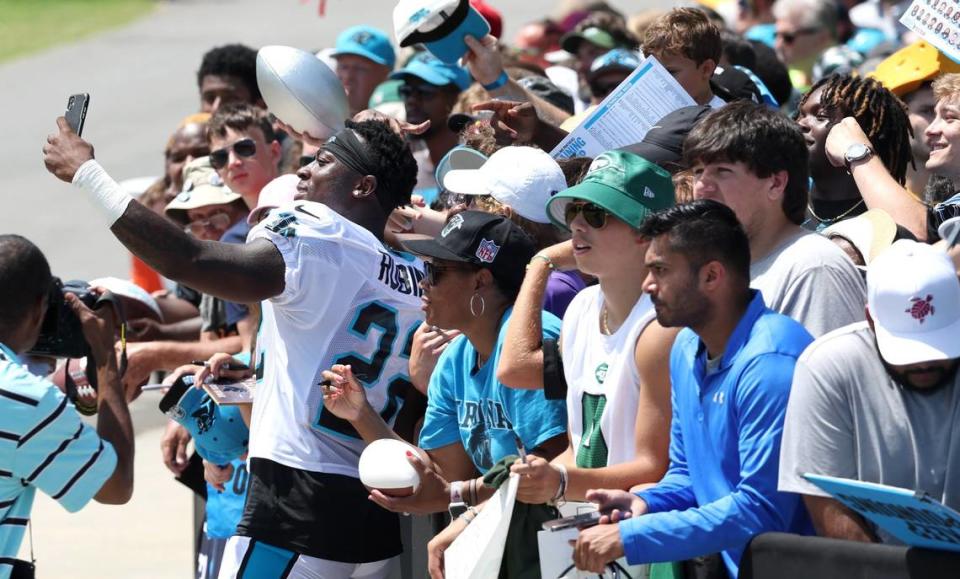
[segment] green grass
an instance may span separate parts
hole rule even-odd
[[[155,4],[154,0],[0,0],[0,61],[33,52],[58,44],[70,42],[106,29],[125,24],[150,11]]]

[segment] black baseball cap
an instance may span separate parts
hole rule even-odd
[[[545,76],[533,75],[517,80],[517,83],[523,88],[553,105],[572,115],[575,113],[575,109],[574,100],[570,93],[558,86]]]
[[[708,105],[683,107],[668,114],[659,120],[647,133],[641,142],[624,147],[623,150],[633,153],[672,172],[681,168],[683,153],[683,143],[687,136],[694,126],[712,110]]]
[[[748,100],[760,104],[765,104],[761,91],[749,75],[733,66],[718,67],[710,81],[711,89],[715,94],[728,103],[738,100]]]
[[[408,240],[403,242],[404,247],[410,252],[426,257],[473,264],[489,270],[505,290],[518,291],[525,274],[525,268],[536,252],[536,246],[532,238],[517,225],[504,217],[480,211],[464,211],[451,217],[438,236],[432,239]]]

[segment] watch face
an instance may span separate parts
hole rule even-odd
[[[872,153],[867,146],[861,143],[856,143],[849,147],[845,155],[847,161],[850,162],[862,160]]]

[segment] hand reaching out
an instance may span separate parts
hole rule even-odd
[[[528,504],[543,504],[548,502],[557,494],[561,481],[560,471],[543,458],[535,455],[528,455],[526,464],[521,459],[517,459],[511,467],[511,472],[521,475],[516,499]]]
[[[411,382],[417,390],[426,395],[430,378],[435,368],[440,355],[446,348],[449,342],[461,334],[456,330],[445,330],[424,323],[416,330],[410,355],[409,372]]]
[[[478,39],[467,35],[464,40],[469,50],[463,58],[462,63],[470,72],[474,79],[482,85],[493,84],[504,70],[502,58],[497,46],[497,38],[489,34],[482,39]]]
[[[506,145],[513,144],[525,144],[533,142],[536,135],[539,119],[535,108],[532,103],[526,102],[499,100],[491,100],[476,104],[472,107],[474,111],[490,111],[494,113],[490,121],[490,125],[494,130],[496,140],[498,144]]]
[[[220,492],[224,492],[226,483],[232,478],[234,468],[232,464],[227,464],[223,466],[217,465],[205,460],[203,461],[204,471],[204,479]]]
[[[324,380],[322,385],[323,393],[323,401],[325,408],[336,416],[344,420],[353,421],[359,418],[363,409],[367,404],[365,389],[354,376],[350,365],[341,365],[337,364],[322,373]]]
[[[603,524],[618,522],[634,516],[640,516],[646,513],[647,505],[640,497],[627,491],[621,490],[602,489],[600,490],[589,490],[586,494],[587,501],[597,504],[598,509],[604,514],[599,521]]]
[[[389,496],[375,489],[371,491],[369,498],[382,507],[393,512],[413,514],[429,514],[446,510],[450,499],[449,483],[431,466],[426,464],[423,459],[412,450],[407,453],[407,459],[419,475],[420,482],[415,492],[409,496],[401,497]]]

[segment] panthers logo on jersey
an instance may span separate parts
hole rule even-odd
[[[296,236],[296,231],[295,226],[297,222],[297,218],[293,212],[285,211],[269,216],[270,221],[265,226],[267,229],[284,237],[292,237]]]

